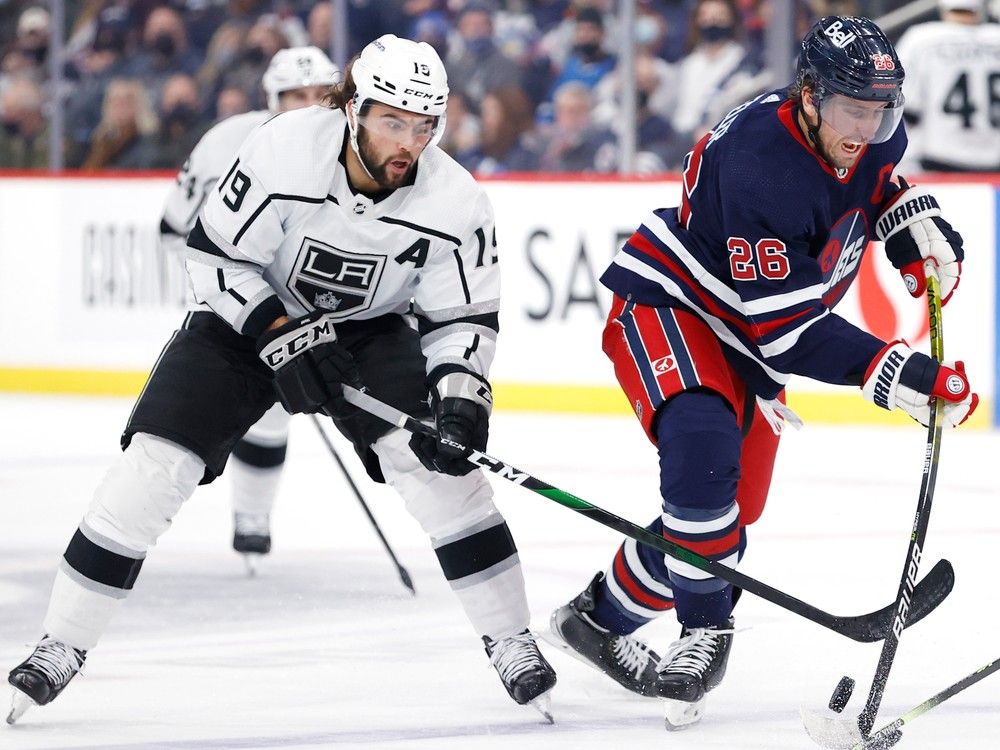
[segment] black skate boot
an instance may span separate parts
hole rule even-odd
[[[526,630],[513,636],[494,641],[487,636],[483,636],[486,651],[491,663],[497,671],[509,695],[520,705],[530,704],[542,713],[551,724],[553,720],[549,707],[550,703],[548,692],[557,682],[556,673],[541,653],[532,634]]]
[[[726,623],[708,628],[682,628],[681,638],[673,644],[658,666],[657,692],[665,704],[665,727],[671,731],[685,728],[699,721],[703,714],[706,694],[720,684],[725,674],[734,631],[734,622],[731,617]]]
[[[45,705],[57,697],[82,667],[86,657],[86,653],[45,635],[28,658],[9,673],[8,682],[13,687],[12,706],[6,720],[8,724],[14,724],[31,705]]]
[[[256,572],[258,558],[269,553],[271,549],[271,540],[269,522],[269,514],[265,513],[259,514],[239,512],[234,512],[234,526],[233,549],[243,555],[248,574],[253,576]]]
[[[594,608],[594,590],[604,577],[604,573],[598,573],[585,590],[569,603],[553,612],[550,622],[552,633],[563,642],[571,654],[601,671],[630,691],[648,697],[657,697],[657,665],[660,659],[645,643],[633,636],[615,634],[597,625],[588,615]]]

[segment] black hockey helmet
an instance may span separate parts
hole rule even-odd
[[[869,19],[860,17],[828,16],[819,20],[802,40],[797,69],[797,84],[801,87],[807,76],[815,95],[820,102],[829,94],[840,94],[854,99],[885,102],[894,107],[902,106],[902,88],[905,72],[893,45],[878,26]]]

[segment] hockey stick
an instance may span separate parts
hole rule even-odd
[[[1000,669],[1000,659],[995,659],[971,674],[965,677],[903,714],[897,719],[881,728],[877,732],[866,738],[854,746],[853,750],[883,750],[897,742],[901,734],[900,730],[903,725],[911,722],[955,695],[982,680]]]
[[[315,414],[309,414],[311,419],[329,452],[334,459],[343,475],[353,491],[356,498],[367,516],[377,535],[397,570],[401,582],[408,588],[412,595],[416,595],[415,587],[409,574],[405,567],[401,564],[390,546],[379,525],[348,470]]]
[[[932,399],[921,485],[910,539],[898,590],[891,629],[885,638],[866,703],[856,721],[837,720],[811,711],[802,711],[803,720],[810,737],[819,744],[833,748],[851,748],[864,740],[871,731],[881,703],[900,638],[908,620],[912,615],[912,598],[924,542],[927,533],[937,474],[942,437],[941,412],[943,405],[941,399]],[[938,279],[930,273],[927,279],[927,297],[932,357],[938,362],[943,362],[943,336],[940,291]],[[836,710],[842,710],[849,699],[854,682],[848,677],[843,677],[838,685],[830,704]]]
[[[868,614],[856,616],[838,616],[830,614],[727,566],[697,554],[614,514],[553,486],[511,465],[482,452],[472,449],[468,458],[470,462],[592,519],[626,536],[713,575],[844,636],[860,642],[873,642],[887,637],[894,604]],[[941,560],[926,578],[915,586],[911,598],[911,624],[928,614],[949,594],[954,582],[953,570],[948,560]],[[408,432],[438,437],[433,428],[419,421],[355,388],[343,386],[346,401],[367,412]]]

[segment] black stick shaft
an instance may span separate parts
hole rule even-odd
[[[858,718],[858,726],[863,735],[868,735],[873,727],[885,690],[898,645],[909,614],[909,607],[926,537],[935,487],[942,439],[942,429],[940,425],[943,405],[940,399],[934,399],[930,413],[928,428],[928,435],[921,483],[911,536],[896,599],[896,613],[891,630],[884,641],[866,703]],[[943,337],[940,292],[936,277],[929,276],[927,280],[927,296],[932,355],[937,362],[943,361]]]
[[[319,421],[313,413],[309,415],[329,452],[335,461],[369,520],[373,528],[390,558],[397,570],[400,579],[413,595],[417,594],[410,575],[406,569],[399,561],[347,468]]]
[[[862,642],[873,642],[886,637],[891,605],[866,615],[844,617],[832,615],[738,571],[671,542],[629,521],[545,482],[520,469],[479,451],[472,450],[468,458],[471,462],[511,482],[522,486],[576,511],[622,534],[726,581],[844,636]],[[345,385],[343,389],[347,402],[406,431],[437,437],[436,431],[431,427],[357,389]],[[935,608],[950,591],[953,580],[950,563],[942,560],[917,588],[912,599],[914,611],[911,621],[915,621]]]

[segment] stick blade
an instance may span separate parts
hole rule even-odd
[[[828,712],[821,712],[801,707],[800,712],[805,729],[810,738],[818,745],[836,750],[848,750],[863,742],[864,738],[858,726],[856,721]]]

